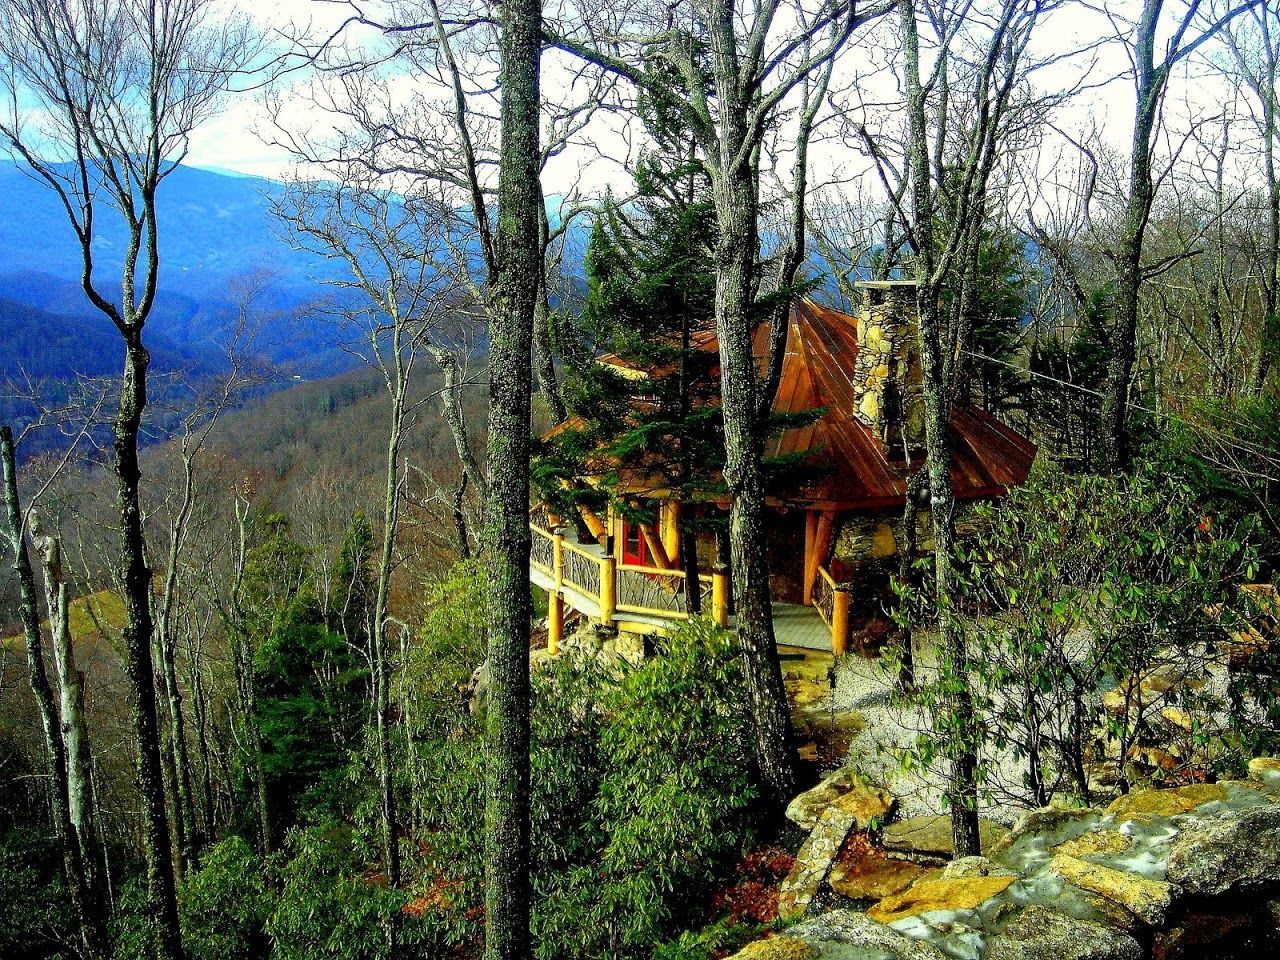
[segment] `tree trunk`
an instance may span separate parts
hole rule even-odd
[[[530,713],[529,640],[532,608],[528,574],[531,535],[528,527],[533,329],[544,267],[540,239],[540,106],[541,0],[511,0],[501,6],[501,147],[493,309],[491,313],[488,451],[489,486],[485,519],[490,690],[486,721],[486,959],[523,960],[531,956],[530,803]]]
[[[192,665],[189,676],[189,682],[192,693],[197,746],[200,764],[201,780],[201,789],[200,793],[202,834],[205,839],[215,836],[216,830],[214,797],[213,792],[214,778],[209,740],[209,725],[207,697],[200,666],[198,662]]]
[[[90,740],[84,709],[83,676],[76,665],[69,621],[69,598],[61,560],[61,544],[55,536],[41,533],[36,515],[31,513],[31,534],[40,556],[59,692],[62,737],[65,745],[68,806],[68,815],[79,849],[89,901],[99,912],[103,894],[98,868],[101,854],[95,818]]]
[[[155,644],[164,691],[167,729],[166,753],[172,781],[174,834],[176,838],[180,876],[195,864],[199,847],[195,824],[195,804],[192,788],[191,767],[187,743],[182,691],[177,677],[175,640],[173,627],[178,585],[178,570],[182,548],[195,499],[195,481],[192,454],[184,445],[182,449],[183,485],[179,509],[169,532],[170,538]]]
[[[739,642],[745,664],[745,680],[754,728],[756,759],[770,803],[781,806],[794,795],[795,781],[791,718],[774,637],[766,544],[762,422],[757,413],[757,364],[753,353],[750,308],[756,249],[756,209],[754,187],[748,165],[739,163],[721,171],[714,184],[719,226],[716,271],[716,324],[719,347],[725,447],[724,477],[730,497],[729,543]],[[729,137],[730,142],[742,142],[743,137]]]
[[[534,321],[534,338],[535,358],[537,365],[537,383],[548,405],[548,410],[554,423],[560,423],[567,419],[568,412],[560,391],[559,381],[555,367],[554,350],[551,334],[551,314],[545,288],[538,297],[538,306]]]
[[[904,586],[909,587],[915,583],[914,564],[917,547],[918,503],[921,493],[927,484],[928,472],[922,469],[915,472],[908,481],[903,510],[898,576]],[[915,687],[915,673],[912,626],[908,618],[900,627],[900,658],[897,684],[899,691],[905,694]]]
[[[395,362],[396,375],[385,465],[383,519],[371,637],[374,684],[374,712],[378,754],[377,762],[384,861],[387,883],[393,891],[401,885],[401,858],[390,729],[391,713],[390,691],[392,664],[386,635],[390,584],[399,514],[399,454],[404,424],[406,376],[401,365],[402,354],[397,329]],[[390,959],[394,960],[399,952],[399,911],[392,915],[388,928]]]
[[[950,608],[953,576],[951,564],[955,538],[951,448],[949,436],[950,392],[946,383],[940,308],[941,278],[935,275],[934,222],[936,214],[930,171],[924,94],[920,78],[919,44],[914,2],[903,0],[899,7],[905,40],[909,134],[908,149],[914,229],[917,241],[916,264],[919,335],[925,414],[926,465],[934,539],[934,564],[940,650],[944,671],[949,672],[958,686],[954,703],[948,705],[959,729],[947,751],[953,762],[947,789],[956,857],[979,854],[976,778],[977,760],[970,737],[974,726],[974,709],[968,685],[968,665],[964,639],[952,628]]]
[[[44,663],[35,580],[24,538],[22,514],[17,485],[15,448],[10,428],[4,425],[0,430],[0,467],[3,477],[7,533],[20,594],[19,613],[25,636],[29,681],[39,711],[45,742],[50,781],[50,810],[55,832],[62,848],[65,878],[79,928],[85,956],[90,960],[105,957],[107,940],[102,914],[94,900],[94,889],[83,857],[81,840],[74,827],[71,812],[72,800],[68,777],[69,751]]]
[[[444,374],[444,383],[440,395],[441,409],[457,452],[461,469],[468,485],[474,486],[482,500],[488,497],[487,480],[472,450],[469,434],[461,401],[458,360],[454,353],[448,350],[436,349],[432,355]]]
[[[955,856],[973,856],[980,853],[977,808],[977,759],[972,740],[974,733],[974,707],[968,681],[970,669],[964,639],[952,626],[950,609],[953,582],[952,563],[955,542],[954,501],[951,449],[949,439],[950,402],[945,384],[941,383],[942,357],[936,291],[929,290],[919,301],[921,354],[924,389],[927,462],[934,547],[935,590],[937,599],[939,640],[945,669],[957,685],[954,703],[948,705],[958,728],[951,748],[952,768],[946,795],[951,812]]]
[[[465,507],[468,482],[467,474],[463,472],[454,493],[451,513],[460,559],[465,560],[471,559],[471,544]]]
[[[164,685],[168,731],[168,750],[172,758],[176,835],[179,844],[178,857],[184,871],[197,865],[200,844],[195,825],[195,802],[193,794],[190,759],[186,738],[186,730],[182,691],[178,681],[174,661],[173,640],[167,636],[156,644],[161,657],[161,675]]]
[[[113,451],[122,539],[118,579],[126,616],[121,638],[125,648],[131,718],[136,739],[136,778],[143,805],[143,835],[151,911],[156,927],[158,960],[179,960],[183,955],[176,900],[176,888],[164,790],[152,651],[154,627],[152,619],[151,572],[147,565],[139,487],[138,437],[147,397],[146,379],[149,356],[135,327],[126,342],[126,362],[114,426]]]
[[[1115,257],[1116,281],[1116,312],[1111,333],[1111,349],[1101,411],[1100,466],[1106,472],[1120,471],[1127,466],[1130,454],[1130,403],[1129,390],[1135,359],[1142,279],[1142,257],[1147,226],[1154,196],[1154,187],[1151,158],[1151,141],[1156,124],[1168,71],[1167,66],[1154,67],[1155,32],[1160,6],[1148,4],[1135,39],[1135,61],[1137,69],[1137,100],[1130,159],[1130,187]]]
[[[1277,180],[1275,149],[1277,126],[1275,95],[1276,56],[1269,33],[1265,36],[1267,71],[1260,91],[1263,110],[1263,144],[1264,170],[1267,193],[1267,237],[1265,265],[1267,273],[1263,281],[1264,311],[1262,330],[1259,337],[1258,356],[1250,381],[1250,391],[1255,394],[1260,393],[1265,385],[1272,362],[1272,353],[1276,348],[1273,338],[1280,323],[1277,313],[1280,288],[1280,184]],[[1264,10],[1263,17],[1267,17],[1270,12]]]

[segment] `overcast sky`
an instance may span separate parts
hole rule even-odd
[[[262,133],[270,130],[259,98],[250,94],[236,97],[225,112],[199,129],[193,137],[187,162],[197,166],[276,178],[290,171],[290,159],[284,151],[264,144]],[[1123,77],[1082,94],[1054,120],[1064,129],[1076,133],[1096,124],[1117,148],[1128,144],[1134,115],[1132,83]],[[1058,12],[1042,29],[1039,42],[1052,50],[1076,49],[1097,39],[1109,29],[1105,19],[1083,7]],[[278,0],[256,15],[267,30],[281,29],[290,23],[310,22],[317,30],[334,25],[350,11],[345,3],[308,0]],[[1127,62],[1119,46],[1112,43],[1087,60],[1082,58],[1039,77],[1044,86],[1069,84],[1087,70],[1088,78],[1097,83],[1120,76]],[[622,168],[567,155],[548,171],[546,188],[549,193],[561,192],[569,181],[595,177],[592,188],[600,188],[620,178]],[[1220,83],[1205,78],[1203,68],[1197,77],[1178,79],[1169,90],[1169,110],[1183,113],[1185,101],[1190,101],[1192,111],[1218,108],[1224,99]],[[865,163],[846,148],[819,144],[813,156],[816,183],[847,177],[853,165]],[[857,36],[837,70],[836,86],[841,76],[850,77],[867,63],[867,52],[860,48]],[[621,141],[602,133],[598,145],[603,153],[621,158],[626,149]],[[1107,4],[1112,9],[1136,8],[1139,3]],[[245,9],[247,0],[224,0]],[[307,121],[319,125],[327,122],[322,115]]]

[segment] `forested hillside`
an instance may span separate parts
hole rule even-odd
[[[133,0],[0,0],[0,581],[0,957],[57,960],[1255,960],[1280,949],[1280,137],[1280,5],[1262,0],[874,0],[573,2]],[[275,170],[271,180],[195,168],[191,162]]]

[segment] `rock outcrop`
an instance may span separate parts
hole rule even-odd
[[[847,766],[827,776],[816,786],[797,795],[786,807],[786,817],[804,829],[814,829],[823,812],[836,804],[852,816],[860,829],[868,829],[882,821],[890,814],[896,802],[894,797],[885,790],[867,784],[855,767]]]
[[[827,878],[844,841],[853,829],[868,830],[878,825],[893,809],[896,800],[887,791],[866,784],[854,768],[846,767],[829,776],[814,788],[798,795],[787,807],[786,814],[792,821],[812,831],[797,854],[794,866],[779,890],[779,914],[785,917],[801,915],[808,909]]]
[[[940,960],[943,956],[995,960],[1181,960],[1220,955],[1223,945],[1249,944],[1259,958],[1280,951],[1280,764],[1268,758],[1250,763],[1250,780],[1131,792],[1104,809],[1048,809],[1030,812],[1008,832],[990,825],[983,837],[984,856],[952,860],[940,869],[927,864],[951,849],[946,818],[914,818],[884,827],[877,845],[874,833],[848,845],[842,861],[835,863],[846,837],[855,827],[865,830],[892,809],[892,799],[844,770],[793,802],[787,813],[799,822],[813,822],[813,830],[797,862],[796,884],[785,892],[793,915],[842,895],[859,902],[877,901],[866,909],[838,909],[807,920],[742,952],[736,960],[843,960],[866,957],[882,960]]]
[[[863,956],[880,958],[880,960],[946,960],[945,954],[930,944],[908,936],[852,910],[837,910],[808,920],[786,931],[788,936],[810,945],[814,950],[815,960],[842,960],[851,956],[850,948],[858,948]]]
[[[919,881],[905,891],[886,898],[866,912],[867,916],[887,924],[909,917],[936,911],[951,913],[976,909],[1007,889],[1016,879],[1011,873],[1003,876],[967,876],[956,878],[943,878]]]
[[[1183,830],[1172,843],[1168,858],[1167,875],[1170,882],[1178,885],[1185,893],[1199,896],[1252,895],[1280,892],[1280,807],[1268,806],[1246,811],[1238,815],[1227,815],[1196,821],[1193,829]]]
[[[950,858],[954,851],[950,818],[942,815],[913,817],[888,825],[883,832],[883,843],[887,849],[915,855]],[[1007,832],[1005,827],[985,819],[979,819],[981,847],[985,853]]]
[[[1142,950],[1137,940],[1129,934],[1103,923],[1077,919],[1045,906],[1033,905],[1022,910],[988,941],[985,960],[1142,960]]]
[[[1094,893],[1123,907],[1148,925],[1157,926],[1164,921],[1173,902],[1175,890],[1169,883],[1140,876],[1065,854],[1057,854],[1050,863],[1050,869],[1079,888]]]

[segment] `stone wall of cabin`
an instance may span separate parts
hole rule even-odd
[[[858,350],[853,373],[856,393],[854,414],[893,456],[905,454],[904,445],[914,451],[924,446],[924,412],[922,379],[916,330],[917,321],[914,286],[906,285],[885,286],[870,283],[863,285],[864,297],[857,319]]]
[[[902,507],[874,511],[863,511],[845,514],[838,524],[832,551],[833,574],[840,576],[840,567],[846,573],[892,566],[895,570],[902,539]],[[926,552],[933,550],[933,533],[931,512],[926,508],[917,511],[916,545],[918,550]],[[961,502],[956,504],[956,523],[958,535],[963,536],[975,532],[973,504]]]

